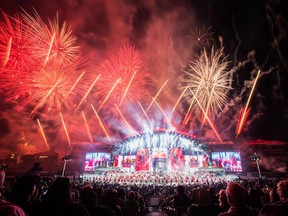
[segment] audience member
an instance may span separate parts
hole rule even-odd
[[[178,215],[181,215],[185,213],[187,214],[187,210],[189,203],[189,198],[185,193],[185,187],[181,185],[180,184],[177,188],[177,193],[173,196],[172,205],[173,206],[175,207],[177,216]]]
[[[113,210],[114,211],[116,216],[121,216],[122,214],[121,208],[120,207],[117,203],[117,196],[115,191],[111,190],[106,190],[103,194],[101,200],[101,205],[106,206]]]
[[[19,206],[13,203],[5,201],[6,200],[0,199],[0,215],[3,216],[28,216],[24,210]]]
[[[113,210],[106,206],[100,206],[98,202],[97,195],[98,194],[94,191],[93,191],[92,187],[88,186],[85,186],[80,192],[80,198],[81,202],[87,209],[90,215],[91,216],[103,215],[108,216],[115,216],[115,212]]]
[[[281,180],[277,185],[277,193],[279,196],[280,201],[274,202],[273,202],[270,204],[265,205],[261,210],[259,216],[287,216],[288,214],[288,180]]]
[[[193,216],[216,216],[217,214],[216,208],[213,206],[212,199],[210,192],[206,189],[202,188],[195,191],[194,190],[194,195],[195,199],[193,204],[188,207],[188,215]]]
[[[269,193],[269,203],[272,203],[277,202],[281,199],[280,198],[277,192],[277,186],[273,187],[273,188]]]
[[[122,208],[124,204],[123,204],[126,197],[126,196],[125,192],[123,188],[118,188],[117,191],[117,196],[116,194],[117,200],[117,205],[118,205]]]
[[[33,213],[35,215],[40,216],[38,215],[45,216],[52,216],[50,215],[57,216],[89,216],[89,213],[85,206],[73,202],[72,197],[71,186],[69,178],[57,178],[48,189],[47,195],[41,204]]]
[[[248,203],[250,207],[256,209],[260,210],[262,207],[262,199],[260,199],[264,196],[263,195],[261,191],[255,188],[250,188],[248,191]]]
[[[6,173],[5,170],[7,166],[7,164],[5,163],[1,163],[0,166],[0,187],[2,187],[4,185]]]
[[[11,202],[7,202],[2,195],[2,194],[0,194],[0,215],[3,216],[27,216],[27,214],[21,207],[16,204]],[[5,169],[7,168],[7,164],[6,163],[2,163],[0,166],[0,179],[1,193],[2,193],[2,188],[4,185],[6,174]]]
[[[12,202],[18,205],[28,213],[29,216],[33,210],[33,203],[31,199],[35,193],[36,191],[36,180],[34,176],[28,175],[24,175],[16,180],[12,185],[11,192],[11,202]]]
[[[216,205],[216,207],[218,214],[224,212],[229,211],[227,210],[231,207],[230,206],[228,202],[226,194],[226,190],[225,189],[221,189],[218,194],[218,205]]]
[[[247,204],[247,197],[248,195],[246,189],[239,184],[240,183],[233,182],[229,182],[226,189],[227,199],[230,206],[229,210],[226,212],[220,213],[219,216],[237,216],[241,215],[246,216],[258,216],[259,211],[255,209],[249,208]]]
[[[127,197],[124,201],[122,211],[123,209],[123,216],[137,216],[138,213],[140,209],[139,203],[136,199],[136,196],[134,191],[130,191]]]

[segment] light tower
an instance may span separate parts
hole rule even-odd
[[[64,162],[62,173],[62,177],[64,177],[66,166],[67,161],[71,160],[71,155],[65,155],[62,159]]]
[[[252,158],[254,158],[252,159],[256,162],[259,178],[263,177],[261,175],[261,173],[259,164],[260,160],[260,156],[255,152]]]

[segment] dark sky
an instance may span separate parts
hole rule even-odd
[[[145,66],[153,75],[153,84],[163,81],[168,77],[172,80],[178,80],[180,73],[201,49],[197,45],[191,46],[187,45],[187,36],[197,28],[211,27],[213,44],[216,48],[223,46],[229,62],[229,69],[233,70],[233,89],[229,93],[229,104],[217,116],[214,121],[224,140],[244,141],[260,139],[288,141],[288,111],[287,100],[288,92],[287,87],[288,63],[287,59],[288,41],[287,36],[288,25],[287,21],[288,2],[284,0],[197,0],[163,1],[143,0],[136,1],[130,0],[52,0],[48,1],[34,0],[21,1],[17,0],[0,0],[0,7],[3,12],[10,15],[22,13],[22,9],[33,16],[33,7],[44,21],[48,24],[48,19],[53,19],[58,12],[60,22],[66,21],[77,37],[81,51],[90,68],[94,68],[101,61],[127,43],[135,45],[141,52]],[[25,109],[5,101],[4,89],[2,88],[0,121],[1,121],[0,145],[7,149],[14,149],[19,143],[19,135],[24,127],[26,139],[34,143],[39,138],[37,126],[31,126],[32,122],[37,125],[34,120],[25,119]],[[244,106],[248,98],[255,75],[260,68],[263,72],[257,85],[250,104],[251,109],[246,125],[241,135],[236,139],[234,134],[240,108]],[[65,138],[58,140],[57,127],[52,120],[45,119],[47,123],[45,128],[55,128],[49,130],[50,143],[63,143]],[[161,104],[169,104],[171,98],[175,101],[180,94],[175,94],[174,85],[164,92],[167,96]],[[201,132],[201,136],[210,136],[211,132]],[[33,144],[30,151],[35,151],[37,145]],[[31,129],[30,133],[25,131],[27,124]],[[113,127],[112,131],[117,132],[117,127]],[[193,132],[198,131],[194,127]]]

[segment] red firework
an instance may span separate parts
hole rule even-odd
[[[59,24],[58,17],[53,22],[49,21],[49,26],[42,21],[39,15],[35,11],[35,18],[25,13],[22,17],[24,22],[17,16],[10,18],[4,13],[5,22],[0,23],[0,49],[1,77],[0,87],[5,90],[6,96],[6,100],[18,99],[19,102],[25,106],[33,107],[30,115],[35,115],[39,110],[51,111],[51,110],[59,112],[64,108],[73,108],[77,100],[81,98],[82,88],[81,81],[82,73],[78,69],[81,65],[79,55],[79,50],[75,43],[76,39],[72,34],[70,28],[64,23],[60,29]]]
[[[238,124],[237,122],[236,133],[236,137],[242,132],[243,128],[248,117],[250,113],[250,109],[252,108],[244,107],[246,108],[242,108],[240,111],[239,118]]]
[[[126,45],[115,55],[113,55],[108,59],[103,62],[98,69],[101,74],[100,81],[98,85],[100,94],[102,98],[102,103],[100,108],[105,104],[112,105],[116,104],[117,105],[132,103],[136,103],[146,98],[149,93],[148,87],[149,81],[149,72],[145,69],[142,61],[140,52],[136,50],[134,46]]]
[[[11,89],[15,85],[23,87],[23,83],[29,75],[29,71],[33,71],[36,65],[36,60],[33,56],[34,48],[35,47],[31,45],[35,42],[30,34],[31,30],[28,26],[24,24],[18,16],[10,17],[4,13],[2,13],[4,17],[5,22],[0,22],[0,52],[1,78],[0,87],[9,91],[7,93],[8,98],[10,97]],[[15,95],[13,92],[12,94],[17,97],[22,95]]]
[[[74,62],[75,58],[79,58],[80,47],[76,45],[77,39],[72,33],[72,30],[70,26],[67,26],[66,22],[63,23],[61,27],[58,16],[55,17],[53,21],[49,20],[49,25],[43,22],[43,21],[37,12],[35,11],[33,17],[26,12],[22,15],[23,19],[32,29],[32,37],[37,38],[37,49],[34,54],[38,59],[42,59],[43,63],[45,64],[49,61],[57,59],[57,61],[63,61],[66,63]]]
[[[31,90],[31,95],[23,101],[24,105],[28,104],[33,107],[31,114],[32,116],[40,110],[44,110],[46,112],[60,112],[64,110],[69,110],[75,107],[80,100],[84,90],[83,80],[80,81],[78,78],[82,75],[77,70],[76,65],[66,65],[57,61],[53,61],[55,62],[50,62],[44,67],[34,73],[30,80],[28,84]]]

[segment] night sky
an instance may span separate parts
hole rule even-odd
[[[31,15],[36,11],[46,24],[58,14],[60,23],[67,22],[77,39],[85,65],[93,74],[99,64],[126,44],[134,45],[142,55],[142,60],[146,68],[150,73],[152,86],[150,95],[155,95],[161,84],[169,77],[169,88],[165,88],[159,102],[166,109],[171,108],[181,93],[177,89],[177,83],[189,62],[194,60],[204,47],[195,42],[192,46],[187,39],[197,29],[210,29],[210,42],[205,47],[223,48],[229,62],[229,70],[233,70],[232,85],[232,90],[228,92],[228,103],[213,119],[215,124],[223,139],[235,142],[243,142],[259,139],[288,141],[288,96],[288,51],[288,2],[284,0],[181,0],[177,1],[167,0],[158,1],[150,0],[141,0],[137,1],[129,0],[53,0],[49,1],[37,0],[1,0],[0,5],[2,12],[9,15],[20,14],[24,11]],[[30,153],[47,150],[43,142],[36,120],[38,117],[43,124],[49,145],[64,151],[68,151],[69,147],[61,125],[54,115],[48,116],[40,112],[32,119],[27,117],[29,109],[14,101],[6,101],[7,89],[0,85],[1,89],[0,94],[0,144],[3,153],[19,151],[23,153]],[[250,103],[250,113],[242,132],[239,136],[235,138],[235,129],[239,116],[240,107],[244,107],[250,92],[253,81],[259,68],[262,72]],[[113,142],[118,142],[126,135],[113,116],[104,111],[101,116],[106,123]],[[68,123],[72,143],[89,142],[84,136],[85,127],[79,125],[77,121]],[[217,140],[207,125],[201,129],[201,123],[196,126],[193,120],[189,127],[183,127],[179,129],[213,140]],[[93,139],[96,143],[107,142],[103,133],[93,122],[91,127]],[[182,116],[188,106],[184,102],[179,112]],[[64,119],[73,118],[77,120],[77,116],[64,113]],[[1,56],[3,62],[3,48],[1,48]],[[128,117],[126,112],[126,118],[133,118],[134,114]],[[0,20],[4,22],[2,14]],[[18,145],[28,144],[24,147]],[[88,110],[87,106],[82,109]]]

